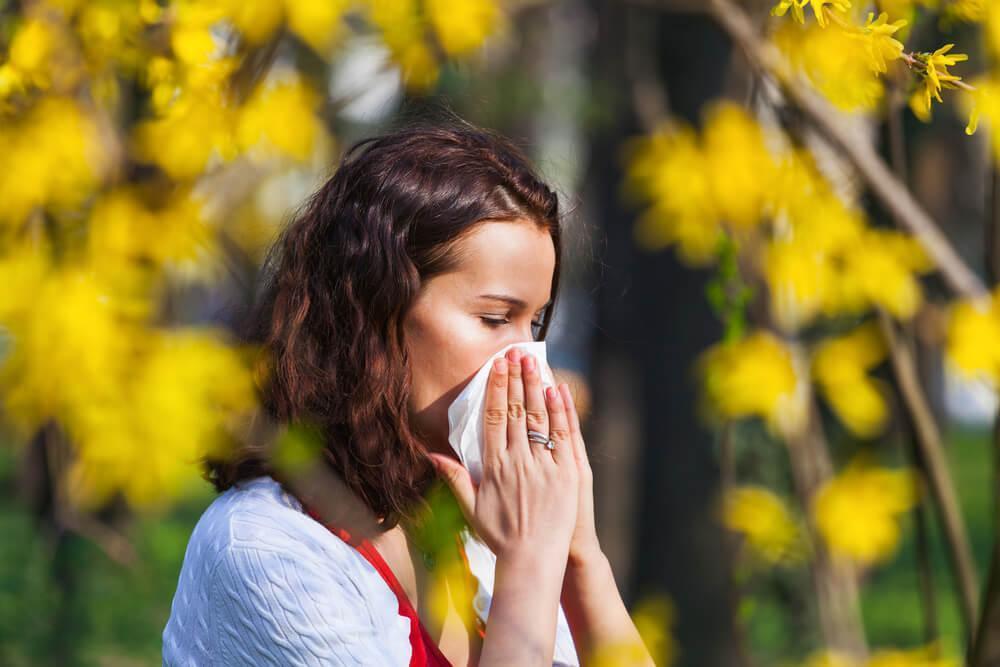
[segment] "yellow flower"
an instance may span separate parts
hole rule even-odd
[[[121,490],[129,502],[142,510],[164,507],[173,497],[200,481],[199,459],[206,455],[223,456],[233,442],[229,428],[255,407],[254,387],[249,369],[247,351],[227,345],[220,332],[212,329],[182,329],[167,333],[149,332],[143,346],[145,354],[133,360],[129,368],[130,380],[110,402],[93,401],[79,406],[67,423],[79,451],[69,482],[72,499],[85,507],[97,506],[116,490]]]
[[[89,261],[108,279],[125,289],[131,281],[139,283],[150,278],[149,272],[163,269],[167,265],[180,275],[208,280],[219,266],[219,253],[215,231],[205,213],[203,202],[188,191],[182,190],[174,193],[156,206],[149,206],[137,190],[121,189],[107,193],[96,202],[91,212],[88,240]]]
[[[30,309],[19,313],[15,309],[4,324],[12,338],[13,348],[0,367],[0,386],[9,416],[20,433],[29,434],[47,419],[64,417],[73,407],[103,400],[116,394],[117,388],[126,376],[131,355],[131,334],[136,324],[148,311],[147,303],[137,305],[119,300],[84,267],[68,267],[47,273],[35,288]]]
[[[813,86],[836,107],[846,111],[872,110],[877,107],[884,93],[884,87],[877,75],[868,44],[871,40],[857,31],[849,30],[837,23],[831,24],[825,29],[814,23],[801,26],[791,22],[785,22],[773,33],[772,40],[793,67],[802,72]]]
[[[875,366],[882,362],[887,352],[883,338],[875,322],[869,322],[844,335],[825,340],[816,349],[813,359],[813,375],[824,394],[838,416],[853,433],[862,438],[870,438],[879,434],[885,426],[888,415],[888,407],[879,386],[867,373]]]
[[[961,80],[961,77],[953,75],[946,68],[953,66],[960,62],[968,60],[968,55],[964,54],[955,54],[947,55],[950,50],[954,47],[954,44],[947,44],[925,57],[924,61],[926,65],[926,76],[934,83],[936,91],[940,90],[942,86],[948,83]]]
[[[767,282],[772,314],[777,325],[784,331],[793,332],[810,323],[824,311],[824,307],[831,299],[830,294],[836,289],[838,277],[835,266],[828,256],[803,242],[786,240],[772,242],[765,246],[763,255],[764,273]]]
[[[440,65],[426,42],[426,26],[416,0],[367,0],[370,18],[372,22],[381,32],[383,40],[400,67],[404,82],[413,90],[427,90],[437,81]]]
[[[768,488],[758,486],[744,485],[729,490],[723,499],[723,522],[726,527],[745,536],[747,543],[754,553],[768,563],[790,563],[800,561],[804,555],[804,546],[800,529],[784,502]]]
[[[911,509],[918,500],[917,478],[910,469],[892,469],[876,466],[863,455],[858,455],[840,473],[825,483],[816,494],[811,508],[818,530],[833,553],[867,566],[887,560],[894,554],[900,541],[901,529],[899,524],[900,516]]]
[[[237,145],[233,134],[236,112],[217,94],[200,95],[189,91],[169,105],[160,117],[143,121],[134,127],[132,140],[133,150],[138,158],[157,164],[172,178],[183,181],[196,178],[215,165],[233,158],[236,154]]]
[[[723,342],[711,348],[703,354],[699,361],[705,396],[713,408],[725,418],[761,417],[777,434],[788,435],[796,432],[805,424],[807,401],[807,374],[800,369],[801,364],[790,349],[772,334],[761,331],[735,342]]]
[[[1000,7],[994,2],[987,3],[986,12],[984,19],[984,30],[988,47],[990,48],[994,58],[1000,58]]]
[[[932,114],[932,97],[936,95],[932,81],[928,79],[922,79],[919,85],[908,98],[908,103],[911,110],[918,119],[924,122],[930,122]]]
[[[38,293],[50,268],[48,256],[52,249],[45,245],[20,241],[8,248],[6,254],[0,256],[0,284],[4,284],[4,289],[0,291],[0,328],[9,328],[14,319],[22,317],[31,309],[34,302],[34,295]]]
[[[804,156],[790,158],[784,167],[787,183],[781,191],[787,193],[777,205],[781,215],[772,240],[764,247],[763,266],[775,322],[785,331],[794,331],[813,322],[820,315],[836,316],[859,309],[863,304],[847,304],[843,295],[843,253],[859,241],[865,230],[865,222],[859,211],[847,208],[840,199],[829,190],[829,184],[816,172],[811,160]]]
[[[0,223],[16,224],[24,220],[35,208],[44,207],[61,210],[75,209],[99,184],[108,166],[107,157],[100,142],[98,126],[92,118],[71,99],[46,95],[25,116],[0,125],[0,152],[4,157],[6,169],[0,170]]]
[[[947,19],[951,19],[971,23],[977,23],[983,21],[986,17],[988,4],[987,0],[953,0],[944,7],[944,15]]]
[[[779,0],[778,4],[773,7],[771,11],[771,15],[776,16],[784,16],[791,8],[793,17],[800,23],[805,23],[805,15],[803,9],[807,0]]]
[[[133,74],[138,72],[148,57],[143,38],[147,26],[142,17],[140,3],[118,3],[88,2],[81,7],[76,22],[78,35],[90,62],[101,68],[110,62],[119,65],[125,73]]]
[[[342,28],[341,18],[350,7],[350,0],[285,0],[286,19],[289,29],[300,37],[318,53],[322,55],[327,53],[336,39]]]
[[[436,82],[439,74],[439,62],[427,40],[429,31],[444,53],[451,56],[467,54],[481,46],[488,37],[504,25],[497,0],[468,0],[458,3],[441,0],[431,0],[423,3],[416,0],[365,0],[371,22],[381,31],[383,40],[400,68],[405,84],[413,90],[427,90]]]
[[[262,156],[275,155],[303,161],[312,156],[321,145],[321,139],[325,139],[325,129],[316,114],[320,99],[317,94],[298,79],[263,85],[256,90],[241,111],[237,131],[240,143],[244,150],[253,150]]]
[[[857,297],[863,298],[866,304],[878,305],[899,319],[905,319],[913,316],[923,300],[921,288],[915,274],[929,270],[930,263],[925,252],[918,242],[897,232],[886,230],[868,229],[858,241],[845,251],[841,258],[843,265],[843,279],[841,285],[846,303]]]
[[[908,23],[906,20],[898,20],[892,23],[888,23],[888,14],[883,11],[873,23],[874,13],[870,11],[864,29],[866,36],[866,45],[875,70],[883,73],[887,71],[887,62],[901,58],[904,46],[891,36]]]
[[[743,108],[733,103],[718,103],[709,108],[705,116],[704,143],[705,165],[712,190],[712,201],[717,209],[718,219],[735,230],[749,230],[762,223],[768,211],[777,168],[774,159],[766,144],[764,133],[759,123]]]
[[[851,0],[803,0],[803,6],[811,5],[818,24],[823,27],[828,26],[828,21],[827,12],[835,11],[843,13],[848,11],[851,7]],[[832,5],[828,9],[826,5]]]
[[[1000,308],[997,303],[998,294],[995,290],[990,296],[979,299],[959,301],[949,309],[946,339],[946,350],[948,358],[961,372],[969,376],[984,380],[996,387],[1000,378]]]
[[[649,136],[636,138],[627,142],[623,151],[627,161],[625,184],[626,195],[634,200],[649,200],[653,205],[638,219],[634,232],[637,243],[648,250],[655,250],[676,243],[682,259],[694,265],[710,264],[715,255],[721,233],[720,222],[714,208],[707,161],[693,130],[686,126],[662,126]]]
[[[931,115],[932,99],[943,102],[940,93],[942,88],[957,89],[955,82],[961,81],[961,77],[950,73],[947,68],[968,59],[967,54],[948,54],[955,44],[947,44],[931,54],[919,54],[915,56],[922,78],[920,83],[911,95],[909,101],[910,108],[919,119],[925,122],[929,121]]]
[[[84,73],[78,52],[72,47],[73,39],[62,24],[41,12],[34,15],[29,15],[12,37],[9,48],[7,65],[18,74],[22,81],[40,89],[52,89],[59,94],[68,94]]]
[[[495,32],[502,16],[499,8],[494,0],[464,0],[458,3],[451,0],[426,0],[424,7],[429,23],[433,28],[444,51],[451,56],[463,55],[478,49],[490,35]]]
[[[664,125],[648,136],[629,141],[623,151],[627,164],[625,184],[626,195],[638,200],[648,200],[652,205],[639,219],[634,232],[636,240],[642,248],[653,249],[676,243],[682,258],[692,264],[707,264],[714,259],[723,225],[738,233],[750,231],[766,221],[772,208],[773,192],[777,187],[778,170],[761,127],[745,110],[732,103],[717,103],[706,112],[703,142],[687,125]]]
[[[966,129],[966,133],[971,135],[977,130],[980,120],[984,121],[991,127],[1000,127],[1000,80],[994,75],[988,75],[977,79],[974,83],[974,90],[966,91],[958,98],[963,109],[969,116],[969,123]],[[990,131],[989,136],[995,158],[1000,160],[1000,133]]]
[[[227,19],[232,22],[246,41],[251,45],[261,44],[272,36],[283,23],[283,3],[279,0],[221,0],[218,4]]]

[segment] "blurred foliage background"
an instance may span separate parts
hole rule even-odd
[[[550,362],[584,397],[601,538],[637,624],[660,663],[684,665],[988,665],[1000,659],[1000,549],[997,545],[997,385],[1000,373],[1000,173],[995,167],[1000,151],[1000,8],[987,0],[247,0],[0,0],[0,643],[0,665],[158,665],[160,641],[190,530],[214,495],[198,471],[197,458],[232,446],[254,409],[257,351],[237,344],[232,330],[249,304],[261,256],[281,225],[330,172],[346,145],[408,119],[456,114],[509,135],[528,149],[568,210],[566,274],[548,343]],[[627,664],[628,652],[607,652],[595,664]]]

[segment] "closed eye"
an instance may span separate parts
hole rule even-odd
[[[506,319],[499,319],[483,317],[479,317],[487,326],[494,327],[498,327],[510,323],[510,320]],[[542,326],[542,322],[539,320],[532,320],[532,327],[538,327]]]

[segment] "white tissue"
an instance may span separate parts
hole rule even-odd
[[[516,347],[535,357],[542,381],[543,388],[557,384],[547,363],[545,341],[510,344],[494,354],[481,368],[448,408],[449,434],[449,442],[458,455],[460,460],[469,471],[473,480],[478,483],[482,475],[483,414],[485,401],[485,391],[491,368],[494,360],[505,355],[509,349]]]
[[[449,442],[474,481],[478,483],[482,476],[483,415],[486,385],[493,362],[497,358],[504,355],[511,347],[517,347],[534,356],[541,376],[543,388],[557,385],[547,362],[545,341],[510,344],[493,355],[481,368],[448,408]],[[483,622],[487,621],[492,595],[496,562],[496,557],[486,544],[467,529],[463,529],[461,534],[470,570],[479,585],[473,603],[476,613]],[[553,664],[568,667],[579,667],[580,663],[564,611],[560,603],[558,611],[557,628]]]

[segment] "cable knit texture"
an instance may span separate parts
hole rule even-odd
[[[188,544],[170,616],[163,633],[163,662],[164,666],[251,665],[299,666],[312,665],[358,666],[407,665],[410,659],[409,620],[398,613],[398,602],[388,585],[362,555],[303,512],[301,504],[270,477],[259,477],[224,491],[211,503],[197,523]]]
[[[399,614],[399,604],[393,591],[363,555],[307,515],[300,502],[269,475],[238,483],[215,498],[198,521],[188,543],[168,622],[162,634],[164,667],[231,665],[404,667],[410,663],[410,619]],[[553,667],[575,667],[579,665],[561,606]],[[488,614],[489,593],[481,589],[476,611]]]

